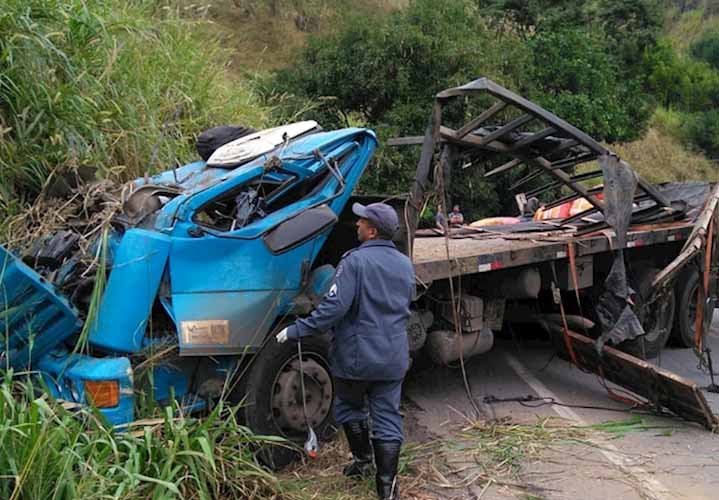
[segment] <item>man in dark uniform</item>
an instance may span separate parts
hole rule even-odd
[[[399,455],[403,437],[402,421],[399,409],[402,382],[409,365],[409,353],[406,327],[415,290],[414,268],[409,258],[400,252],[391,241],[399,226],[397,214],[388,204],[376,203],[365,206],[355,203],[352,210],[358,217],[357,232],[361,245],[345,254],[339,264],[330,290],[309,317],[301,319],[278,334],[277,341],[281,342],[323,332],[331,332],[330,364],[335,383],[335,413],[337,422],[343,426],[354,460],[344,471],[346,476],[367,475],[371,469],[373,449],[376,468],[376,489],[381,500],[399,499],[396,478]],[[372,422],[372,438],[370,446],[369,415]]]

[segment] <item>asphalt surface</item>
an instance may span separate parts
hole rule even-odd
[[[540,460],[534,459],[522,464],[519,480],[535,487],[541,492],[532,497],[513,488],[473,486],[437,492],[437,498],[492,498],[603,499],[719,499],[719,436],[696,425],[674,417],[641,415],[649,429],[627,433],[608,442],[597,443],[595,448],[549,447]],[[612,400],[595,375],[583,373],[567,362],[553,356],[551,346],[539,339],[514,341],[498,338],[492,351],[468,360],[465,366],[469,385],[483,418],[498,419],[519,423],[535,424],[545,418],[562,419],[569,425],[591,425],[612,422],[625,422],[633,416],[626,405]],[[477,414],[468,397],[460,369],[423,367],[415,369],[405,386],[410,425],[410,440],[422,440],[430,437],[449,440]],[[708,372],[701,369],[692,350],[668,347],[655,364],[695,381],[700,387],[707,387],[711,381]],[[515,402],[485,404],[482,399],[491,395],[501,399],[535,395],[573,406],[547,405],[530,408]],[[708,339],[708,346],[716,352],[715,373],[719,372],[719,315],[715,314]],[[719,415],[719,395],[702,390],[715,413]],[[576,406],[594,406],[606,409],[584,409]]]

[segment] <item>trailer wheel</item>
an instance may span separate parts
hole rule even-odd
[[[676,301],[673,293],[668,294],[666,300],[656,300],[647,307],[643,307],[651,298],[653,291],[651,285],[652,281],[660,271],[655,267],[635,265],[631,286],[637,292],[633,298],[638,317],[646,333],[638,338],[624,342],[619,345],[620,349],[639,358],[646,359],[656,358],[666,344],[672,329]]]
[[[672,333],[672,339],[678,344],[683,347],[693,347],[695,344],[695,324],[697,309],[697,294],[700,278],[698,271],[694,268],[687,268],[678,277],[674,287],[677,306]],[[712,316],[715,306],[714,301],[709,301],[704,314],[705,330],[711,324]]]
[[[307,432],[302,403],[297,342],[291,340],[279,345],[272,337],[253,361],[245,383],[240,384],[242,394],[233,395],[232,399],[238,402],[244,398],[244,415],[247,426],[258,434],[282,436],[301,448],[307,436]],[[328,358],[329,341],[325,336],[303,338],[302,343],[302,359],[308,420],[321,441],[328,439],[336,430],[333,417],[332,406],[334,394],[333,380],[330,374]],[[257,454],[261,461],[275,470],[280,469],[299,458],[299,450],[285,445],[272,445],[264,448]]]

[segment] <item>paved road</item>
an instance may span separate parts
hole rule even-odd
[[[552,447],[542,459],[523,464],[521,476],[525,482],[546,488],[539,498],[625,499],[719,499],[719,437],[693,424],[673,418],[648,415],[645,422],[662,428],[631,433],[593,449],[584,448],[579,455],[572,450]],[[611,400],[594,375],[583,373],[561,359],[553,358],[550,346],[538,340],[523,341],[518,344],[500,338],[490,353],[473,358],[466,363],[468,380],[476,401],[488,395],[503,397],[534,395],[553,398],[566,404],[623,409],[627,407]],[[466,394],[459,369],[435,368],[417,369],[405,386],[414,434],[420,437],[424,433],[449,439],[474,411]],[[539,417],[559,417],[578,424],[595,424],[612,421],[625,421],[631,416],[622,412],[549,406],[526,408],[516,402],[482,406],[484,414],[500,418],[508,417],[519,423],[536,423]],[[696,357],[690,349],[667,348],[656,362],[663,367],[695,381],[703,388],[709,384],[709,375],[698,368]],[[719,315],[715,315],[708,342],[717,354],[715,372],[719,372]],[[522,497],[516,491],[494,487],[482,494],[482,499]],[[461,491],[448,490],[440,495],[448,498],[478,498],[482,489],[471,488]],[[715,412],[719,415],[719,395],[703,392]]]

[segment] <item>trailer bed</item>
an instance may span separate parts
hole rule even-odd
[[[486,232],[474,235],[451,236],[448,241],[442,236],[416,237],[413,246],[413,259],[417,278],[425,283],[454,276],[479,273],[527,265],[566,259],[569,244],[574,244],[576,257],[597,254],[610,251],[617,246],[616,237],[612,230],[578,236],[574,232],[556,231],[502,234]],[[689,236],[694,222],[688,221],[675,222],[631,227],[627,235],[627,248],[634,248],[684,240]],[[449,256],[447,250],[447,242],[449,247]]]

